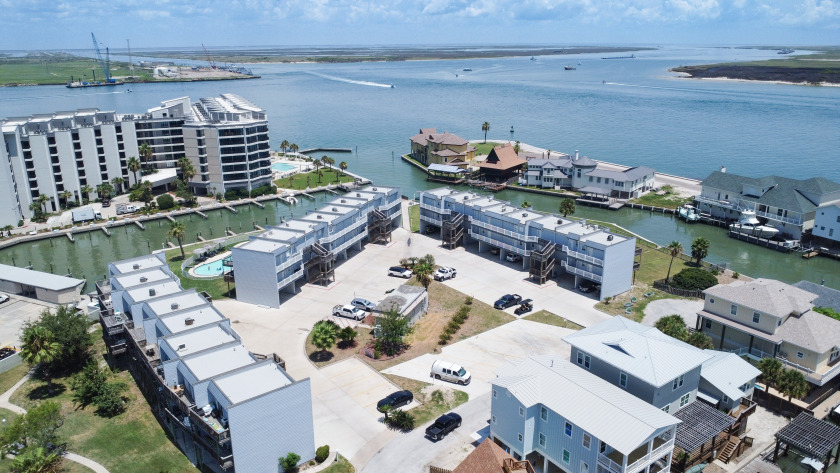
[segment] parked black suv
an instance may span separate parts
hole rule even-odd
[[[395,409],[411,403],[413,399],[413,393],[407,390],[402,391],[398,391],[391,394],[381,400],[377,403],[377,410],[380,412],[384,412],[385,406],[390,406],[391,409]]]
[[[439,440],[441,439],[450,432],[461,425],[462,421],[461,416],[455,413],[449,413],[441,416],[430,426],[425,431],[426,436],[434,440]]]
[[[503,310],[515,305],[519,304],[522,300],[521,296],[517,294],[508,294],[503,296],[498,300],[494,304],[494,308]]]

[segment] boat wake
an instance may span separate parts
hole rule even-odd
[[[361,81],[327,75],[313,72],[309,72],[309,74],[322,78],[329,80],[359,85],[372,86],[376,87],[389,88],[393,88],[393,84],[385,84],[367,81]]]

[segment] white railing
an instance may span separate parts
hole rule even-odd
[[[600,283],[602,282],[602,276],[596,274],[567,264],[566,261],[561,261],[561,266],[564,267],[566,271],[570,273],[579,275],[583,277],[594,281]]]
[[[442,221],[441,219],[437,219],[423,215],[420,215],[420,217],[421,221],[425,221],[429,223],[433,224],[439,227],[442,227]]]
[[[377,207],[377,209],[384,212],[389,210],[398,205],[402,202],[398,199],[395,201],[385,205]]]
[[[278,290],[283,288],[293,281],[302,277],[304,274],[303,267],[301,269],[295,272],[291,275],[278,282]]]
[[[336,253],[340,252],[351,245],[361,240],[367,236],[367,232],[362,232],[358,234],[358,235],[343,243],[334,249],[333,252]]]
[[[426,204],[421,203],[420,205],[421,209],[428,210],[442,215],[446,215],[451,213],[452,212],[448,209],[437,207]]]
[[[531,252],[528,250],[516,247],[502,242],[494,239],[469,230],[469,234],[472,238],[486,242],[494,246],[505,249],[505,250],[519,254],[526,257],[529,257]]]
[[[487,229],[500,234],[528,242],[536,242],[539,238],[535,236],[531,236],[509,230],[484,222],[472,219],[470,223],[479,227]]]
[[[622,473],[622,466],[618,464],[611,459],[605,455],[599,452],[598,456],[598,460],[604,467],[613,472],[618,473]]]
[[[667,451],[673,449],[674,443],[673,439],[667,442],[659,447],[652,451],[651,457],[658,458],[663,455]]]
[[[278,273],[286,269],[296,263],[298,263],[302,260],[303,254],[299,253],[289,259],[283,262],[276,266],[276,272]]]
[[[694,197],[696,201],[705,203],[716,206],[725,208],[739,211],[741,210],[738,204],[723,200],[719,200],[710,198],[700,195]]]
[[[799,225],[803,222],[801,216],[795,218],[791,217],[787,217],[776,215],[778,214],[768,212],[756,211],[756,215],[765,218],[769,220],[774,220],[796,225]]]
[[[328,244],[367,223],[367,219],[363,218],[359,218],[347,227],[338,232],[324,237],[318,240],[320,244]]]
[[[563,251],[568,255],[574,258],[586,261],[590,263],[596,264],[600,266],[604,265],[604,260],[578,252],[570,249],[565,245],[563,245]]]

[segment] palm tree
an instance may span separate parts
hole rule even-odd
[[[46,214],[46,203],[49,199],[47,195],[43,194],[40,194],[37,198],[38,203],[43,209],[44,214]]]
[[[111,179],[111,183],[114,187],[116,190],[117,195],[122,193],[123,185],[125,181],[122,177],[116,177]]]
[[[806,377],[801,371],[794,369],[788,369],[781,374],[779,383],[780,387],[779,388],[780,392],[788,396],[788,402],[790,403],[793,397],[800,398],[806,395],[808,391],[808,383]]]
[[[64,204],[65,208],[68,207],[69,200],[73,197],[73,193],[68,190],[63,190],[59,195],[60,198],[64,200]]]
[[[683,252],[683,247],[681,243],[677,241],[672,241],[666,248],[671,256],[671,260],[669,265],[668,272],[666,278],[666,285],[670,279],[670,275],[672,264],[673,264],[673,260]]]
[[[322,321],[315,324],[312,331],[312,342],[324,355],[334,344],[338,334],[338,327],[333,321]]]
[[[148,207],[153,198],[152,187],[151,183],[148,181],[141,182],[139,187],[142,191],[141,199],[145,204]]]
[[[525,209],[532,207],[532,205],[531,203],[527,201],[523,201],[521,204],[521,206],[524,210]]]
[[[318,177],[318,181],[319,185],[321,181],[321,176],[322,174],[320,170],[320,168],[322,165],[321,161],[317,160],[313,160],[313,164],[315,169],[315,172]]]
[[[576,210],[576,204],[574,200],[570,198],[566,198],[561,201],[559,208],[559,212],[563,214],[564,218],[570,214],[574,214]]]
[[[679,340],[684,340],[688,335],[688,331],[684,319],[679,314],[673,314],[660,318],[655,324],[655,328],[657,329],[666,335],[670,336]]]
[[[345,161],[341,161],[339,164],[339,167],[342,172],[342,174],[344,174],[348,167],[348,165]]]
[[[146,143],[141,143],[138,148],[138,152],[141,157],[141,167],[145,167],[149,162],[153,155],[153,149]]]
[[[36,200],[32,202],[31,202],[29,206],[29,209],[33,211],[34,214],[32,219],[35,220],[40,220],[43,216],[43,212],[42,205]]]
[[[290,145],[289,141],[285,140],[283,140],[280,145],[280,147],[283,151],[284,156],[286,152]]]
[[[93,187],[92,189],[89,185],[85,184],[85,185],[81,187],[80,192],[85,199],[89,200],[90,198],[90,193],[93,192]]]
[[[296,154],[299,149],[298,145],[294,143],[293,143],[289,145],[289,151]]]
[[[758,363],[757,367],[762,373],[761,378],[768,387],[774,387],[778,384],[783,371],[784,370],[783,365],[778,359],[771,357],[762,358]]]
[[[101,199],[106,196],[110,196],[114,189],[112,185],[108,182],[104,182],[96,186],[96,191],[100,198]]]
[[[34,325],[29,325],[24,328],[22,338],[21,356],[28,364],[33,365],[43,364],[43,373],[47,382],[49,393],[53,392],[49,367],[50,363],[54,361],[60,352],[62,345],[55,341],[52,333],[42,326]]]
[[[186,233],[186,229],[184,224],[178,221],[170,223],[170,229],[167,233],[167,237],[176,239],[178,242],[182,257],[182,260],[185,259],[185,255],[182,243]]]
[[[431,275],[434,271],[434,265],[432,262],[431,264],[424,258],[414,265],[413,271],[416,276],[417,281],[421,283],[427,291],[431,281]]]
[[[187,184],[189,180],[195,176],[195,170],[189,158],[182,157],[177,162],[181,176],[182,181]]]
[[[521,150],[521,146],[520,141],[517,140],[515,143],[514,147],[514,151],[518,154]]]
[[[137,172],[141,170],[142,167],[140,161],[135,157],[133,156],[128,159],[127,166],[130,171],[134,174],[135,185],[137,185],[139,182],[137,178]]]
[[[696,258],[698,268],[701,264],[701,261],[708,255],[710,244],[709,240],[703,237],[698,237],[693,240],[691,247],[691,252],[692,258]]]
[[[484,143],[486,143],[487,134],[488,130],[489,132],[490,126],[489,122],[485,121],[482,125],[481,129],[484,131]]]

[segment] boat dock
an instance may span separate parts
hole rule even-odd
[[[134,222],[141,230],[145,230],[145,225],[141,222],[139,220],[135,220]]]
[[[794,249],[786,245],[782,242],[780,242],[747,234],[737,232],[730,230],[729,232],[729,237],[766,247],[777,251],[787,253]]]
[[[301,192],[300,194],[312,200],[315,200],[315,197],[305,192]]]
[[[66,234],[68,238],[71,242],[75,242],[74,238],[71,232],[66,233]]]
[[[176,220],[170,215],[166,215],[166,218],[173,223],[176,223]]]
[[[264,204],[261,203],[255,200],[254,200],[249,203],[252,203],[257,206],[261,208],[263,208],[265,207]]]
[[[576,199],[577,203],[584,205],[596,207],[605,208],[612,210],[618,210],[622,208],[627,205],[627,201],[622,199],[617,199],[611,198],[606,200],[585,198],[586,197],[580,197]]]
[[[479,188],[493,192],[498,192],[505,189],[508,185],[505,183],[494,183],[478,180],[465,180],[466,184],[471,187],[475,187]]]
[[[224,208],[225,208],[230,211],[234,213],[237,213],[237,210],[233,207],[231,205],[227,205],[225,204],[221,206]]]
[[[322,152],[327,152],[348,153],[352,153],[352,148],[310,148],[308,149],[298,151],[299,154],[306,154]]]
[[[196,211],[194,212],[203,218],[206,219],[208,218],[207,215],[202,212],[198,210],[194,210]]]
[[[100,227],[103,232],[108,236],[111,236],[111,234],[108,228],[103,226],[104,227]]]
[[[440,177],[429,175],[426,179],[427,181],[455,185],[459,185],[464,183],[466,179],[460,178],[456,179],[452,179]]]

